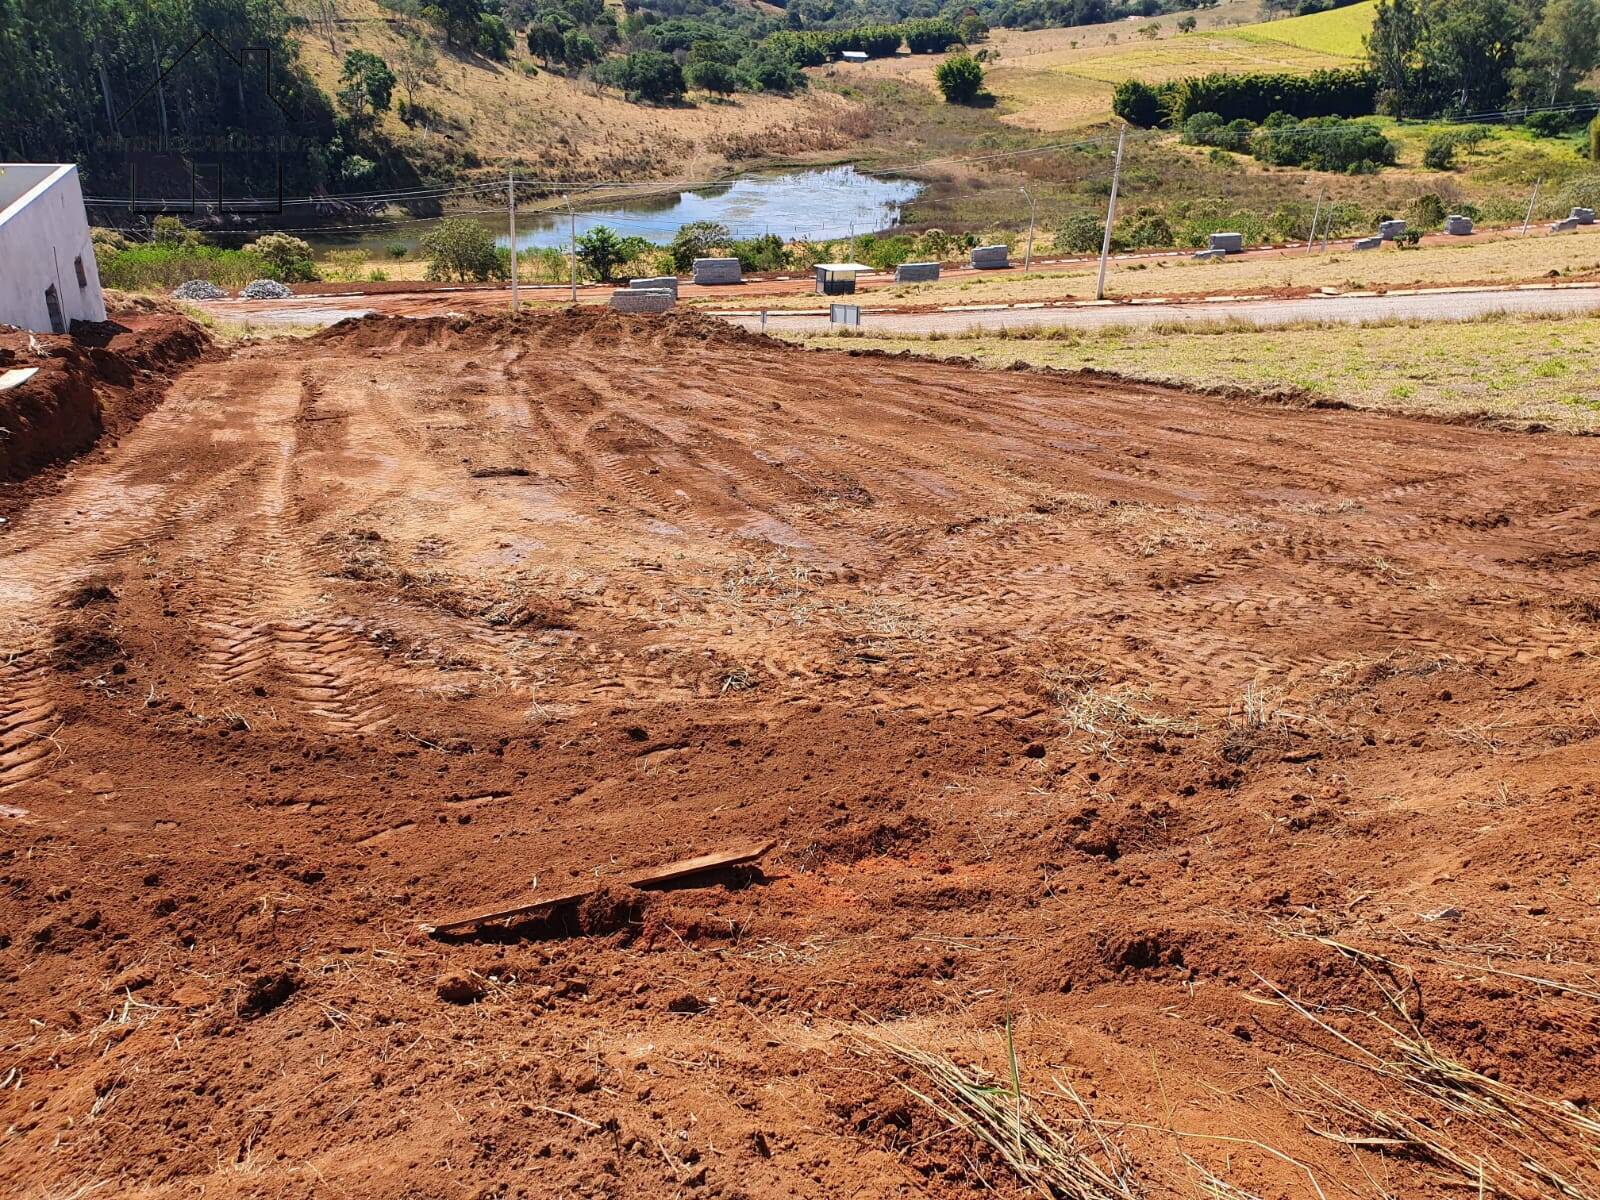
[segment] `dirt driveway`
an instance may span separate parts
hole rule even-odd
[[[1593,1190],[1595,1077],[1600,648],[1600,445],[1066,376],[794,349],[709,319],[576,311],[523,320],[367,320],[196,365],[120,444],[85,458],[0,532],[0,1171],[20,1196],[846,1196],[1022,1194],[1001,1150],[976,1146],[898,1084],[933,1093],[910,1049],[1009,1083],[1008,1022],[1029,1124],[1047,1120],[1135,1195],[1191,1195],[1209,1177],[1259,1197],[1451,1194],[1474,1162],[1491,1195],[1556,1196],[1531,1161]],[[438,941],[418,923],[766,837],[777,841],[760,870],[664,892],[616,891],[571,919]],[[1062,1084],[1083,1098],[1108,1143],[1096,1142]],[[1382,1153],[1323,1137],[1389,1138]],[[1382,1134],[1377,1109],[1410,1123]]]

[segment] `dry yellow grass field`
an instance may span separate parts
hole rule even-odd
[[[1033,330],[935,339],[822,334],[796,339],[818,347],[859,346],[931,356],[974,358],[993,367],[1018,363],[1062,369],[1099,369],[1144,379],[1207,387],[1237,386],[1268,391],[1284,390],[1364,408],[1449,419],[1485,419],[1515,427],[1542,426],[1567,432],[1600,433],[1600,362],[1591,351],[1600,336],[1600,317],[1520,318],[1504,316],[1460,323],[1390,323],[1362,326],[1320,324],[1264,330],[1227,324],[1164,329]]]

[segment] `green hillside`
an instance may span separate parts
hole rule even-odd
[[[1234,31],[1237,36],[1261,43],[1279,43],[1334,56],[1357,59],[1365,55],[1365,38],[1373,26],[1377,0],[1364,2],[1328,11],[1247,26]]]

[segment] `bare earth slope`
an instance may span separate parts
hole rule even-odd
[[[1543,1108],[1533,1151],[1483,1117],[1454,1123],[1285,1005],[1272,989],[1341,1009],[1336,1028],[1367,1046],[1393,1043],[1362,1017],[1396,994],[1438,1055],[1549,1102],[1595,1103],[1597,891],[1600,444],[1321,410],[1296,410],[1122,382],[795,350],[710,321],[577,311],[541,317],[350,321],[305,342],[250,346],[182,375],[164,406],[0,531],[0,1175],[29,1196],[947,1196],[1016,1191],[1003,1166],[930,1118],[848,1034],[866,1028],[1003,1072],[1002,1023],[1012,1016],[1025,1091],[1071,1081],[1131,1156],[1142,1195],[1191,1194],[1199,1165],[1261,1196],[1430,1195],[1442,1160],[1339,1146],[1310,1128],[1376,1137],[1315,1084],[1414,1116],[1517,1195],[1544,1195],[1529,1154],[1594,1188],[1596,1160]],[[635,897],[581,922],[447,942],[420,937],[419,921],[771,835],[764,876]],[[1385,956],[1360,962],[1306,932]]]

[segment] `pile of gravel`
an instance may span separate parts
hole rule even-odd
[[[248,300],[281,299],[289,298],[294,294],[290,288],[279,282],[268,279],[258,279],[245,286],[240,293],[240,298]]]
[[[228,292],[207,280],[196,279],[185,282],[173,290],[172,295],[175,299],[186,301],[220,300],[228,297]]]

